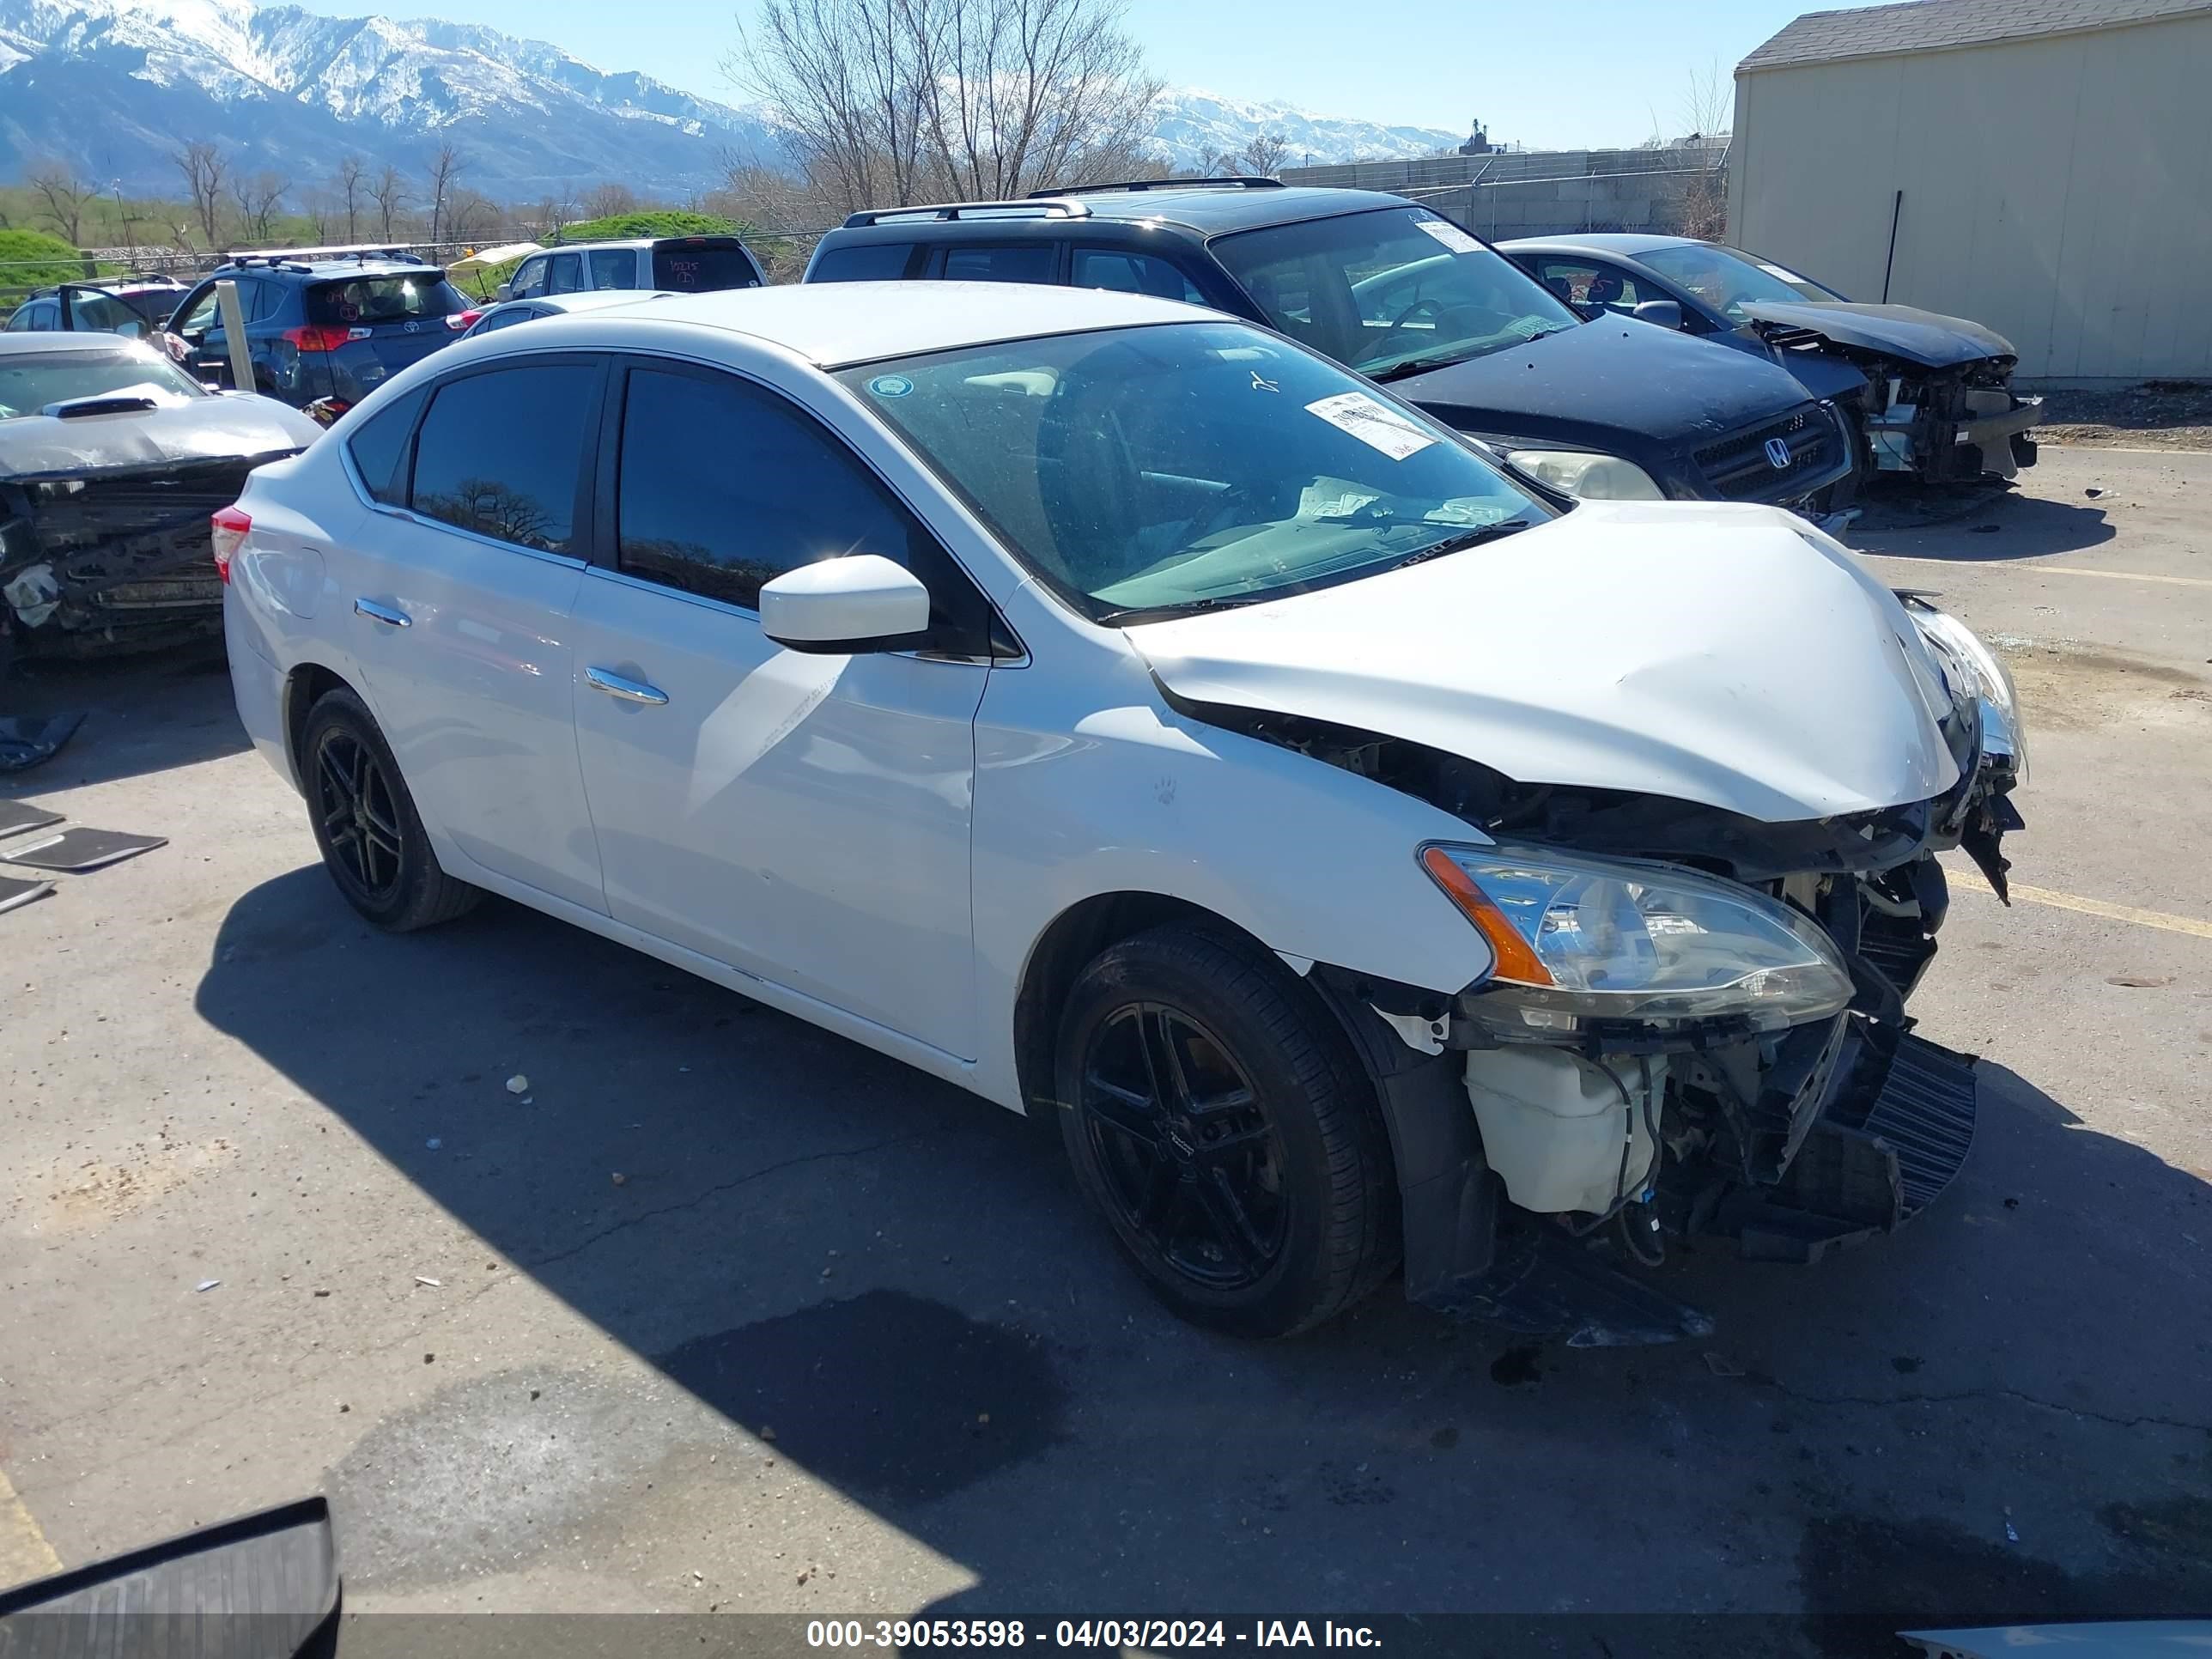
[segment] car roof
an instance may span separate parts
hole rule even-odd
[[[1370,191],[1297,186],[1252,187],[1200,185],[1180,185],[1170,180],[1127,188],[1076,188],[1061,196],[1045,190],[1022,202],[991,204],[1011,211],[952,220],[923,218],[932,207],[970,206],[967,204],[933,204],[909,209],[877,210],[886,217],[871,225],[845,227],[832,236],[869,234],[870,240],[896,240],[896,234],[920,230],[932,239],[946,237],[949,224],[965,228],[958,235],[986,235],[1014,219],[1026,226],[1041,221],[1067,228],[1102,221],[1174,226],[1206,236],[1364,211],[1415,205],[1405,198]],[[1082,210],[1060,217],[1053,210],[1072,204]]]
[[[146,349],[124,336],[104,331],[82,331],[0,332],[0,356],[49,355],[58,353],[78,353],[87,355],[136,350],[149,354]]]
[[[1650,252],[1669,247],[1707,245],[1697,239],[1683,236],[1626,233],[1586,233],[1581,234],[1525,238],[1498,242],[1497,246],[1504,252],[1557,252],[1579,251],[1632,258]]]
[[[573,325],[580,329],[638,323],[724,331],[775,344],[825,368],[1053,334],[1220,318],[1197,307],[1146,296],[1092,289],[1021,283],[882,282],[788,285],[673,295],[618,318],[578,317]],[[549,319],[531,332],[542,344],[552,331],[570,326],[565,319]]]
[[[295,260],[257,258],[242,264],[226,263],[209,274],[213,277],[237,275],[258,275],[290,276],[310,280],[323,280],[410,275],[445,276],[443,267],[428,261],[347,258]]]
[[[550,307],[563,313],[599,309],[626,304],[636,304],[656,299],[672,297],[672,291],[646,289],[599,289],[554,295],[537,295],[501,302],[495,309],[522,306]]]
[[[610,239],[553,244],[539,251],[547,253],[589,249],[640,249],[653,247],[662,243],[714,240],[742,242],[738,233],[730,231],[701,231],[697,232],[673,232],[657,236]]]

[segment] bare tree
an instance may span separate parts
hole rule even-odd
[[[229,170],[228,159],[218,146],[209,141],[192,141],[171,154],[168,158],[185,179],[193,211],[203,234],[210,248],[219,240],[224,186]]]
[[[409,202],[410,196],[404,179],[393,165],[386,162],[374,180],[367,185],[367,195],[377,205],[380,236],[388,240],[393,236],[395,221]]]
[[[271,239],[274,217],[290,182],[271,171],[263,170],[249,177],[234,175],[230,183],[230,194],[240,212],[242,230],[253,238],[264,243]]]
[[[307,220],[312,238],[318,244],[331,240],[341,210],[331,193],[319,187],[302,191],[300,199],[300,210]]]
[[[1729,132],[1732,124],[1734,79],[1723,72],[1717,58],[1710,63],[1704,70],[1692,70],[1679,113],[1687,143],[1710,142]]]
[[[1238,150],[1220,152],[1208,165],[1211,169],[1225,176],[1269,178],[1278,175],[1288,161],[1289,145],[1281,134],[1261,134],[1255,136]]]
[[[636,211],[641,204],[636,192],[628,185],[617,182],[601,182],[585,192],[579,203],[580,214],[586,219],[597,219]]]
[[[358,155],[349,155],[342,158],[336,177],[337,197],[343,205],[346,240],[349,244],[358,240],[358,210],[368,192],[365,181],[366,162]]]
[[[51,160],[33,163],[26,172],[26,184],[43,202],[42,216],[51,222],[61,236],[74,246],[81,242],[82,222],[87,208],[99,195],[98,186],[79,180],[66,163]]]
[[[1079,183],[1127,171],[1143,163],[1158,84],[1146,73],[1140,48],[1122,29],[1118,0],[764,0],[755,32],[742,36],[726,66],[735,80],[774,107],[808,191],[830,216],[872,205],[907,205],[935,193],[1000,199],[1051,183]]]
[[[431,159],[428,178],[432,199],[429,240],[434,245],[444,240],[447,206],[457,177],[468,165],[451,140],[442,142]]]
[[[473,243],[483,240],[498,226],[501,212],[497,204],[481,192],[467,187],[457,187],[449,193],[445,210],[447,238],[456,242]]]
[[[1708,155],[1732,124],[1734,83],[1715,60],[1702,72],[1692,70],[1680,113],[1686,127],[1684,148],[1703,147]],[[1727,185],[1724,167],[1712,165],[1684,180],[1679,227],[1680,234],[1703,240],[1720,240],[1727,234]]]
[[[568,218],[577,216],[569,204],[548,194],[534,206],[517,209],[514,216],[520,226],[531,240],[543,242],[551,237]]]

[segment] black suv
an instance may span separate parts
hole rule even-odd
[[[1042,191],[1019,202],[956,204],[856,213],[821,240],[804,276],[807,283],[907,279],[1009,281],[1096,287],[1188,301],[1262,323],[1366,374],[1454,426],[1509,453],[1516,466],[1569,493],[1587,497],[1729,499],[1815,508],[1854,471],[1852,447],[1835,411],[1777,365],[1666,330],[1573,308],[1466,230],[1407,199],[1370,191],[1285,186],[1265,179],[1148,181]]]
[[[285,251],[233,256],[194,288],[177,307],[167,329],[185,342],[187,365],[203,380],[228,386],[234,377],[215,284],[222,279],[236,283],[254,372],[254,390],[301,408],[324,400],[348,407],[405,367],[458,338],[480,313],[441,268],[400,249],[376,247]]]

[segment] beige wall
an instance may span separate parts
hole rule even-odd
[[[2018,349],[2021,377],[2131,381],[2148,378],[2212,378],[2212,14],[2040,40],[1767,70],[1739,76],[1730,184],[1730,240],[1801,270],[1863,302],[1880,300],[1895,191],[1903,191],[1890,301],[1976,319],[2008,337]]]

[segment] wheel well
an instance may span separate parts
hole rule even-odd
[[[1234,933],[1264,950],[1269,947],[1220,915],[1187,901],[1151,892],[1127,891],[1094,896],[1071,907],[1051,922],[1031,951],[1014,1007],[1014,1037],[1018,1082],[1024,1109],[1052,1104],[1054,1051],[1062,1010],[1077,976],[1097,956],[1113,944],[1168,921],[1194,921]]]
[[[309,662],[295,668],[286,682],[283,710],[288,753],[296,783],[305,793],[306,781],[301,749],[308,713],[324,694],[333,689],[352,689],[341,676],[322,665]]]

